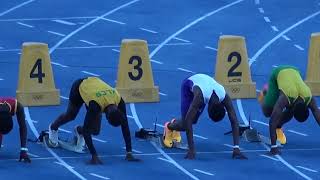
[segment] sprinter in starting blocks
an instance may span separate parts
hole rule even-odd
[[[270,154],[275,155],[280,154],[280,151],[276,142],[277,138],[282,144],[286,144],[287,139],[281,128],[286,123],[290,121],[293,117],[299,122],[304,122],[308,119],[309,115],[309,109],[310,109],[319,126],[320,124],[320,111],[318,108],[315,98],[313,97],[310,89],[302,79],[299,71],[296,67],[290,66],[280,66],[272,70],[271,76],[269,80],[268,86],[265,86],[263,90],[258,99],[262,107],[262,110],[265,116],[270,118],[269,126],[270,130],[271,147]]]

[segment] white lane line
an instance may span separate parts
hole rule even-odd
[[[161,157],[156,158],[158,159],[172,164],[173,163],[169,160]]]
[[[100,75],[86,71],[80,71],[83,73],[94,76],[100,76]]]
[[[144,153],[143,152],[135,149],[132,149],[132,152],[140,154]],[[126,147],[122,147],[122,149],[126,150]]]
[[[207,140],[208,138],[195,134],[192,136],[202,139]]]
[[[0,46],[0,49],[4,49],[4,48]]]
[[[65,47],[57,47],[56,50],[65,50],[82,49],[92,49],[109,48],[120,48],[120,45],[101,45],[99,46],[81,46]],[[168,43],[163,46],[183,46],[192,45],[192,43]],[[4,50],[0,50],[0,52],[13,51],[21,51],[21,49],[2,49]],[[148,44],[149,47],[157,46],[160,44]]]
[[[269,23],[272,21],[268,18],[270,17],[264,17],[264,20]]]
[[[0,78],[0,81],[5,80],[2,78]]]
[[[47,31],[48,33],[56,35],[63,37],[65,37],[67,35],[53,31]]]
[[[199,180],[199,178],[198,178],[191,173],[187,170],[184,168],[173,159],[160,148],[157,146],[155,142],[150,142],[158,152],[168,160],[171,161],[174,166],[190,177],[195,180]],[[131,113],[134,118],[135,122],[139,129],[143,128],[143,127],[136,112],[135,105],[132,103],[130,103],[130,107]]]
[[[7,10],[1,13],[0,12],[0,17],[13,11],[30,3],[36,1],[34,0],[28,0],[30,1],[26,1],[22,3]]]
[[[134,0],[127,3],[117,7],[118,8],[113,9],[102,15],[97,17],[89,22],[80,27],[73,31],[61,40],[51,48],[50,48],[49,52],[50,54],[54,51],[62,44],[74,35],[76,34],[87,27],[96,22],[100,20],[106,16],[107,16],[115,12],[133,4],[137,2],[139,2],[139,0]]]
[[[229,144],[223,144],[224,146],[229,147],[233,149],[235,147],[233,145]],[[240,150],[243,150],[243,148],[240,148]]]
[[[33,28],[34,28],[34,26],[27,24],[19,22],[15,22],[18,24],[26,27]]]
[[[64,96],[60,96],[60,98],[67,100],[69,100],[69,98]]]
[[[88,180],[85,178],[80,174],[76,171],[69,165],[51,149],[44,143],[45,147],[50,154],[59,162],[60,162],[63,167],[64,167],[79,178],[79,179],[84,180]],[[32,123],[28,107],[24,107],[24,110],[27,122],[28,122],[29,126],[35,137],[39,137],[39,134],[33,123]]]
[[[72,22],[59,19],[55,19],[57,20],[52,20],[53,22],[57,22],[58,23],[67,25],[72,26],[76,25],[77,24]]]
[[[65,20],[76,19],[93,19],[98,17],[96,16],[83,16],[79,17],[59,17],[43,18],[28,18],[12,19],[0,19],[0,22],[4,22],[17,21],[49,21],[60,19],[60,20],[65,19]]]
[[[119,53],[120,51],[121,50],[113,49],[112,50],[112,51],[117,52]]]
[[[51,61],[51,64],[63,67],[64,68],[66,68],[70,66],[63,65],[59,63]]]
[[[300,45],[295,44],[294,46],[298,49],[302,51],[304,51],[304,47],[303,49]]]
[[[41,156],[28,152],[27,154],[32,157],[39,158]]]
[[[118,21],[106,18],[102,18],[102,20],[103,20],[115,23],[122,25],[123,25],[127,24],[119,21]]]
[[[138,28],[141,30],[155,34],[159,33],[158,32],[148,29],[142,28]]]
[[[264,9],[262,8],[258,8],[260,13],[264,13]]]
[[[34,123],[38,123],[38,121],[32,120],[30,120]]]
[[[274,30],[272,31],[278,32],[279,31],[277,27],[276,26],[272,26],[270,27]]]
[[[60,162],[56,161],[54,163],[59,165],[64,166],[64,164]],[[74,167],[69,165],[68,166],[69,168],[74,169]]]
[[[71,131],[61,128],[59,128],[58,130],[66,133],[70,133],[68,134],[73,133]]]
[[[93,173],[90,173],[90,175],[95,177],[107,180],[111,179],[110,178]]]
[[[258,5],[260,4],[260,0],[255,0],[255,4]]]
[[[86,40],[78,40],[81,42],[91,45],[95,46],[98,45],[94,43]]]
[[[201,170],[197,169],[193,169],[193,170],[206,175],[213,176],[214,176],[214,174]]]
[[[275,161],[279,161],[279,160],[270,156],[266,155],[262,155],[264,154],[260,155],[261,156]]]
[[[196,73],[192,71],[187,69],[181,68],[180,67],[176,69],[178,69],[178,70],[186,72],[193,73],[195,74]]]
[[[134,117],[130,115],[127,115],[128,118],[134,119]]]
[[[287,130],[287,131],[298,135],[305,136],[305,137],[308,136],[307,134],[299,132],[292,130]]]
[[[283,31],[269,41],[260,48],[251,59],[249,62],[250,67],[252,63],[258,60],[256,59],[271,45],[277,40],[288,32],[300,25],[306,21],[307,21],[312,18],[320,14],[320,11],[316,11],[318,12],[314,13],[303,19],[294,24]]]
[[[285,35],[282,35],[282,39],[283,38],[288,41],[292,40],[287,36]]]
[[[150,61],[157,64],[164,64],[162,62],[151,59]]]
[[[298,168],[306,170],[312,172],[317,173],[319,171],[315,170],[301,166],[295,166]]]
[[[107,143],[107,141],[103,140],[93,137],[92,139],[99,142],[103,143]]]
[[[188,40],[183,39],[175,37],[172,39],[175,39],[186,43],[190,43],[190,41]]]
[[[270,124],[266,123],[256,120],[252,120],[252,121],[257,123],[260,124],[267,126],[270,126],[268,125]]]
[[[167,94],[160,92],[158,93],[163,96],[167,96]]]
[[[277,67],[279,66],[277,65],[272,65],[272,67],[276,68]]]
[[[205,46],[206,49],[210,49],[216,51],[217,51],[217,49],[209,46]]]

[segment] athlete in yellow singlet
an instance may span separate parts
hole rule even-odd
[[[92,156],[90,163],[93,164],[102,164],[93,145],[91,135],[97,135],[100,133],[101,121],[101,117],[102,113],[105,113],[107,119],[110,124],[115,127],[121,126],[123,137],[125,141],[127,154],[126,155],[126,160],[131,161],[137,161],[138,159],[134,158],[132,154],[131,137],[127,119],[125,102],[123,100],[117,90],[111,87],[100,79],[96,77],[88,77],[88,78],[76,80],[73,84],[69,96],[69,102],[67,111],[59,116],[49,127],[49,142],[51,146],[57,146],[58,142],[58,128],[64,124],[75,119],[82,105],[85,104],[87,111],[83,126],[78,126],[74,129],[78,140],[77,144],[81,146],[87,146]]]
[[[302,122],[306,121],[309,116],[309,108],[318,124],[320,125],[320,112],[318,108],[315,100],[312,96],[310,89],[304,82],[302,79],[298,69],[292,66],[280,66],[272,70],[271,76],[269,80],[268,87],[264,89],[260,96],[260,100],[262,107],[263,112],[266,117],[270,117],[269,127],[271,143],[271,148],[270,153],[273,155],[279,154],[280,152],[276,144],[277,137],[282,144],[286,144],[286,138],[282,130],[282,126],[289,121],[294,117],[297,121]]]

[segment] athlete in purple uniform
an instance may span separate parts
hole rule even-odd
[[[192,125],[196,124],[207,103],[208,105],[208,114],[211,120],[215,122],[221,121],[224,117],[227,111],[230,121],[232,129],[233,135],[233,141],[234,145],[232,158],[247,159],[240,151],[239,144],[239,127],[235,111],[233,107],[231,99],[225,91],[224,87],[217,82],[211,77],[207,75],[203,74],[196,74],[188,78],[183,81],[181,89],[181,120],[174,120],[165,124],[164,136],[163,141],[167,147],[171,147],[174,141],[181,141],[181,137],[179,131],[186,131],[187,138],[189,150],[185,158],[190,159],[195,159],[195,149],[193,139],[193,130]]]

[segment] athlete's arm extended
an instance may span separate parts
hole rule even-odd
[[[234,145],[239,145],[239,126],[237,118],[235,111],[233,107],[232,101],[229,95],[227,93],[225,97],[225,98],[222,102],[224,105],[227,111],[228,115],[231,125],[232,130],[233,138]]]
[[[19,124],[20,142],[21,146],[20,155],[20,160],[18,161],[30,162],[32,162],[31,161],[28,156],[27,152],[28,150],[26,146],[27,136],[27,129],[25,119],[24,107],[23,106],[21,103],[17,102],[17,110],[16,114],[18,123]]]
[[[309,104],[309,108],[311,109],[313,115],[319,126],[320,126],[320,110],[319,110],[315,99],[314,98],[313,96]]]
[[[227,111],[228,115],[231,125],[233,137],[234,147],[233,149],[233,153],[232,157],[234,158],[241,159],[248,159],[240,152],[239,141],[239,126],[236,114],[233,106],[232,101],[229,95],[227,93],[223,101],[222,102],[224,105]]]
[[[99,124],[91,124],[94,122],[98,122],[93,119],[100,118],[101,118],[101,108],[96,102],[92,101],[90,101],[89,104],[85,118],[84,123],[82,130],[82,133],[86,144],[92,157],[91,162],[92,164],[96,164],[101,163],[101,162],[98,157],[98,155],[92,141],[92,137],[91,136],[93,132],[91,132],[92,127],[93,128],[96,129],[96,128],[100,129],[100,127],[94,127],[96,126],[100,126],[100,122]],[[95,132],[95,136],[96,135],[100,132]]]
[[[194,121],[198,118],[197,114],[198,114],[199,109],[204,102],[202,93],[200,88],[196,86],[193,89],[193,94],[194,96],[191,104],[189,108],[185,118],[183,121],[185,121],[186,125],[186,132],[188,143],[189,150],[186,158],[193,159],[194,157],[195,151],[193,137],[193,130],[192,125]]]

